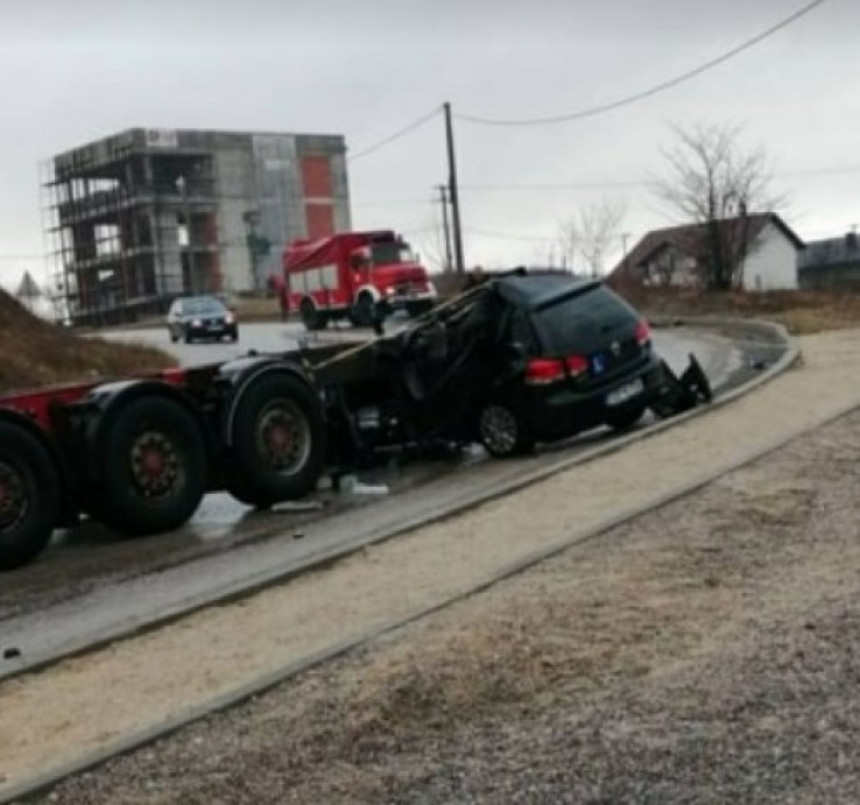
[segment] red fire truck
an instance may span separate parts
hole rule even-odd
[[[436,291],[424,267],[420,265],[408,244],[393,231],[376,231],[340,233],[318,239],[294,241],[284,252],[283,259],[285,286],[283,290],[289,310],[299,312],[306,327],[310,330],[323,329],[331,319],[348,318],[358,326],[370,326],[379,312],[384,314],[397,309],[405,309],[411,317],[428,311],[435,303]]]

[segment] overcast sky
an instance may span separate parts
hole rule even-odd
[[[342,133],[355,154],[449,100],[455,113],[500,118],[552,116],[615,100],[660,83],[730,49],[805,6],[808,0],[323,0],[27,0],[0,0],[0,97],[4,114],[0,145],[0,281],[8,282],[25,267],[44,277],[38,166],[51,155],[133,126]],[[791,196],[784,216],[804,240],[839,235],[860,219],[858,132],[860,128],[859,3],[854,0],[828,0],[804,18],[731,61],[683,85],[629,107],[582,121],[535,127],[486,127],[458,120],[455,124],[467,261],[493,266],[544,262],[561,221],[606,197],[627,207],[623,228],[633,241],[647,229],[673,222],[646,188],[632,186],[662,173],[661,148],[672,142],[671,124],[732,123],[744,126],[744,142],[765,145],[774,163],[776,189]],[[354,227],[389,227],[405,231],[426,258],[434,256],[440,211],[434,188],[446,177],[443,124],[440,117],[349,166]],[[595,185],[587,190],[544,187],[565,182]]]

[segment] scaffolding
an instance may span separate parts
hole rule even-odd
[[[50,263],[50,279],[55,308],[63,310],[74,323],[98,325],[134,321],[141,317],[165,313],[172,299],[183,294],[220,293],[222,288],[213,157],[207,151],[164,147],[155,152],[147,142],[130,135],[111,138],[59,156],[42,164],[43,211]]]

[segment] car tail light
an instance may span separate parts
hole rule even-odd
[[[575,354],[567,357],[566,362],[567,369],[570,375],[575,378],[587,372],[589,367],[588,359],[584,355]]]
[[[564,379],[565,373],[564,363],[560,360],[554,359],[533,359],[528,362],[525,375],[525,382],[530,385],[544,385],[553,383]]]
[[[636,339],[639,346],[642,347],[646,346],[651,340],[651,331],[649,326],[645,320],[641,319],[636,325],[635,334]]]
[[[184,383],[186,379],[186,369],[179,367],[172,367],[166,369],[161,372],[162,379],[169,383],[178,385]]]

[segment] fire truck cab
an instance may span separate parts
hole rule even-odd
[[[298,311],[308,330],[323,329],[331,319],[348,318],[356,325],[369,327],[380,312],[384,315],[398,309],[404,309],[412,316],[420,315],[434,306],[437,294],[425,268],[421,266],[408,244],[391,230],[341,233],[317,239],[295,241],[284,251],[283,260],[286,300],[290,311]]]

